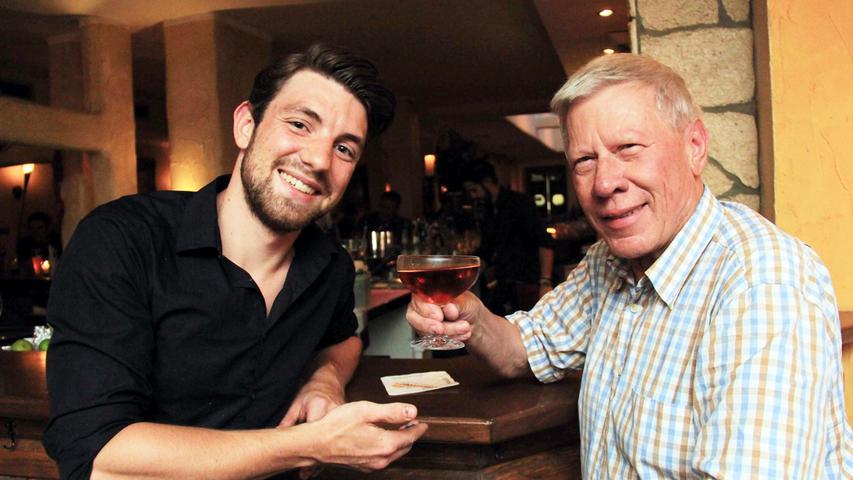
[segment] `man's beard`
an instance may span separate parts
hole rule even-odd
[[[279,175],[276,170],[259,159],[255,158],[253,148],[254,140],[253,136],[245,152],[240,171],[245,199],[251,211],[263,224],[273,232],[282,233],[298,232],[327,212],[319,208],[310,209],[276,193],[273,183],[279,180],[275,177]],[[274,161],[276,167],[299,161],[291,157],[286,157]],[[321,178],[316,178],[321,185],[325,186],[326,182]]]

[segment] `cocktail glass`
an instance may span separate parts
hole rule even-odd
[[[401,255],[397,257],[396,266],[397,272],[403,284],[417,297],[425,301],[441,306],[447,304],[473,286],[478,277],[480,266],[480,260],[478,256],[458,255]],[[413,348],[421,350],[452,350],[465,347],[463,343],[446,335],[427,334],[409,342]]]

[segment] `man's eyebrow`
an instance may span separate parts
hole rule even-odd
[[[350,133],[346,133],[341,135],[341,139],[348,140],[355,143],[361,148],[364,144],[364,139],[361,137],[357,135]]]
[[[320,115],[316,112],[310,108],[302,106],[297,107],[292,108],[310,117],[317,122],[322,124],[322,119]]]
[[[322,124],[322,118],[317,112],[310,108],[305,106],[292,106],[290,107],[285,107],[285,110],[295,110],[311,118],[319,124]],[[355,143],[361,147],[364,145],[364,138],[352,133],[345,133],[340,136],[341,139],[347,140]]]

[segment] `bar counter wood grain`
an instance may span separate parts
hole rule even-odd
[[[382,471],[371,474],[368,479],[503,479],[522,478],[563,479],[580,478],[576,403],[580,378],[574,378],[552,385],[542,385],[532,379],[502,380],[469,356],[450,359],[418,360],[365,357],[348,390],[349,400],[367,400],[383,403],[401,400],[418,406],[420,420],[431,427],[409,454]],[[57,469],[41,447],[41,436],[49,414],[45,374],[45,354],[40,352],[0,352],[0,444],[10,447],[12,443],[10,428],[14,431],[15,448],[0,448],[0,476],[16,476],[30,478],[58,478]],[[416,395],[388,397],[380,380],[380,376],[429,371],[446,369],[461,385]],[[365,478],[365,474],[341,468],[327,468],[320,478],[329,479]]]
[[[366,400],[382,403],[397,401],[412,403],[418,407],[420,420],[430,425],[427,432],[408,454],[384,470],[372,473],[368,479],[441,479],[462,480],[535,478],[540,479],[580,479],[579,443],[577,405],[580,375],[549,385],[542,385],[534,379],[507,380],[500,378],[471,356],[448,359],[418,360],[365,357],[348,389],[348,401]],[[446,370],[461,385],[419,394],[394,397],[388,396],[379,378],[383,376],[431,371]],[[362,474],[342,469],[325,469],[322,479],[350,479],[365,478]]]
[[[45,370],[45,360],[46,356],[44,352],[12,352],[0,351],[0,446],[0,476],[16,476],[30,478],[58,478],[58,471],[54,463],[45,453],[41,443],[41,437],[49,415]]]

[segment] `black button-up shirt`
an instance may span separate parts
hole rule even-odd
[[[48,453],[57,461],[63,478],[88,478],[95,455],[123,427],[139,421],[229,429],[277,426],[298,389],[301,371],[319,349],[338,343],[355,334],[357,322],[353,313],[353,266],[348,254],[313,225],[303,230],[295,244],[295,256],[284,284],[267,317],[264,298],[248,273],[222,256],[215,197],[229,182],[225,175],[196,193],[164,192],[126,197],[97,208],[79,224],[53,281],[47,317],[55,329],[47,359],[47,375],[52,415],[43,440]]]
[[[492,211],[487,213],[483,222],[481,246],[478,254],[486,260],[487,264],[495,268],[495,276],[499,281],[512,284],[519,283],[538,283],[540,268],[538,253],[539,248],[553,248],[552,241],[541,221],[532,198],[524,194],[501,187]]]

